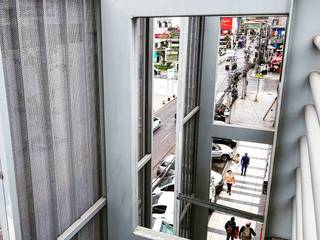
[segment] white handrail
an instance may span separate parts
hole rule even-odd
[[[313,96],[313,98],[318,115],[319,117],[320,115],[320,72],[312,72],[309,76],[309,80],[310,86]]]
[[[87,211],[82,214],[78,220],[77,220],[68,228],[56,239],[58,240],[69,240],[73,238],[90,220],[98,214],[103,207],[105,207],[106,203],[106,199],[105,197],[101,197],[97,202],[92,205]]]
[[[302,205],[303,227],[303,235],[304,239],[318,239],[317,234],[315,230],[317,228],[316,226],[314,208],[314,197],[312,188],[311,173],[310,166],[310,162],[308,150],[308,144],[306,136],[303,136],[300,140],[300,159],[301,177],[302,199]]]
[[[319,121],[315,107],[312,105],[306,105],[305,108],[305,120],[307,133],[308,147],[309,156],[311,173],[312,187],[314,195],[314,205],[316,222],[317,230],[317,235],[320,236],[320,194],[319,190],[320,182],[320,170],[319,157],[320,135],[320,128]]]
[[[297,210],[296,197],[294,197],[292,201],[293,212],[292,221],[292,235],[291,239],[293,240],[297,240]]]
[[[319,51],[320,49],[320,35],[316,35],[313,39],[314,46],[315,45],[318,49]]]
[[[303,240],[303,224],[302,217],[303,219],[302,208],[302,198],[301,179],[301,173],[300,168],[297,168],[296,171],[296,221],[296,239],[299,240]]]

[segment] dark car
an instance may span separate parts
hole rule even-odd
[[[237,142],[231,139],[222,138],[214,137],[213,138],[213,142],[217,144],[223,144],[228,146],[232,148],[235,148],[237,144]]]

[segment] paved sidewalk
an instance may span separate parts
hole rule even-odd
[[[237,151],[242,156],[246,151],[250,157],[250,164],[248,168],[246,176],[241,176],[240,168],[235,175],[236,183],[232,188],[231,197],[226,192],[226,185],[223,190],[217,198],[217,203],[220,204],[256,214],[264,215],[265,205],[265,195],[262,194],[263,180],[269,153],[269,146],[264,144],[259,144],[244,142],[240,142]],[[209,219],[207,240],[225,240],[226,236],[224,227],[225,223],[233,216],[218,212],[213,212]],[[261,223],[251,221],[251,226],[257,232],[257,237],[253,239],[259,239],[261,230]],[[235,217],[236,223],[240,229],[248,220],[243,218]]]
[[[270,130],[274,129],[274,124],[276,112],[276,104],[274,104],[271,110],[268,114],[264,121],[263,118],[275,99],[277,95],[276,93],[266,92],[262,92],[258,94],[258,101],[255,101],[256,97],[256,93],[248,93],[245,99],[238,98],[232,106],[230,124],[246,127]]]
[[[168,98],[169,96],[171,101],[173,99],[173,95],[177,96],[177,88],[178,80],[169,80],[165,78],[155,78],[154,76],[153,81],[153,112],[155,112],[159,110],[164,104],[162,103],[168,103]]]

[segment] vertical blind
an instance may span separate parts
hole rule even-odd
[[[23,239],[41,240],[50,239],[55,239],[89,208],[102,194],[101,188],[100,121],[97,41],[96,16],[95,0],[12,0],[0,2],[0,41],[3,60],[13,146],[19,209]],[[97,215],[74,239],[100,239],[100,220]]]

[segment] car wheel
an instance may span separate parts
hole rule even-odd
[[[222,155],[221,158],[222,161],[227,161],[229,158],[229,156],[227,155]]]

